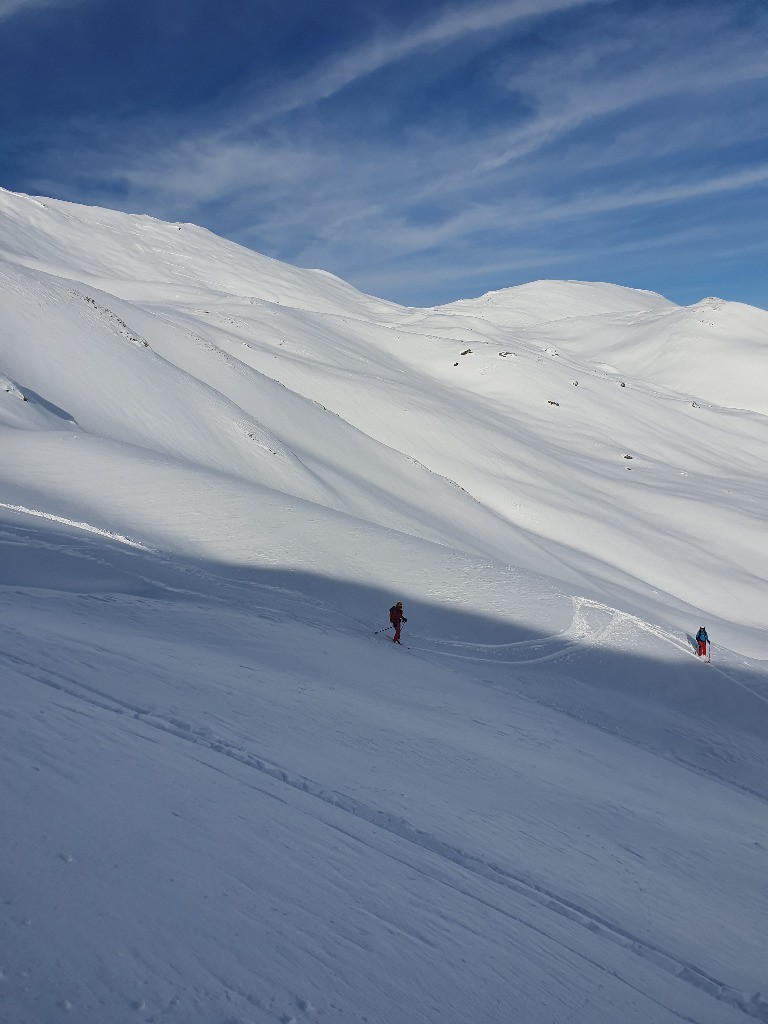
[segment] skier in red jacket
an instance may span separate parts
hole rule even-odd
[[[403,609],[402,602],[398,602],[391,607],[389,612],[390,622],[395,628],[395,632],[393,638],[393,642],[400,644],[400,640],[401,624],[408,621],[403,614]]]

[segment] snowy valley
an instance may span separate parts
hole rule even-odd
[[[492,1024],[725,1024],[768,1019],[768,543],[768,312],[710,297],[683,308],[656,294],[597,282],[541,281],[423,310],[367,297],[331,275],[274,262],[196,227],[0,191],[0,658],[4,836],[0,1020],[9,1024],[171,1022],[182,1024]],[[405,603],[404,648],[392,645],[386,613],[396,599]],[[703,622],[712,640],[709,665],[694,657],[693,636]]]

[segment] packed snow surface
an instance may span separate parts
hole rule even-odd
[[[768,1019],[768,639],[768,457],[768,312],[715,299],[680,308],[659,295],[601,283],[541,281],[432,309],[405,308],[364,295],[329,274],[288,267],[189,226],[0,191],[0,644],[3,855],[0,870],[0,1020],[5,1024],[176,1022],[180,1024],[468,1024],[727,1024]],[[392,644],[387,609],[398,598],[405,606],[404,647]],[[694,657],[692,637],[703,622],[712,640],[709,664]]]

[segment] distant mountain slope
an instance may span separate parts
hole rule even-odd
[[[148,216],[132,215],[45,198],[30,197],[0,189],[0,258],[19,265],[90,284],[130,300],[149,301],[160,296],[178,301],[192,298],[234,295],[327,312],[385,310],[391,304],[366,296],[326,271],[300,270],[227,241],[196,225],[167,223]]]
[[[554,281],[540,280],[521,285],[487,293],[475,299],[460,300],[441,308],[463,316],[476,316],[505,327],[522,327],[535,326],[560,320],[607,315],[611,316],[666,312],[676,307],[674,303],[655,293],[606,283],[571,281]]]
[[[654,293],[600,283],[539,281],[487,294],[477,299],[459,301],[434,312],[433,316],[445,325],[444,313],[477,318],[509,331],[512,339],[556,346],[561,355],[571,356],[618,375],[630,375],[727,408],[751,410],[768,416],[768,311],[711,297],[683,308]]]
[[[0,191],[0,431],[0,502],[39,509],[145,539],[149,543],[239,564],[270,564],[393,585],[403,593],[474,605],[495,616],[529,616],[531,593],[583,595],[662,621],[706,617],[726,641],[757,654],[765,649],[767,553],[763,535],[767,494],[764,311],[710,300],[684,309],[657,295],[607,284],[541,281],[436,308],[410,309],[363,295],[331,275],[286,266],[196,228]],[[525,575],[525,595],[508,593],[510,573]]]

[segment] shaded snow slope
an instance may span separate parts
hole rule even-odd
[[[765,1019],[764,964],[768,694],[765,672],[731,657],[705,667],[691,658],[684,633],[666,633],[624,613],[552,593],[548,633],[508,621],[504,643],[469,643],[466,636],[493,635],[495,624],[438,600],[408,605],[407,650],[373,636],[374,609],[386,605],[388,590],[309,574],[156,555],[82,528],[0,509],[0,668],[6,687],[0,721],[7,894],[0,911],[3,951],[0,1016],[11,1024],[55,1020],[66,1011],[84,1024],[157,1020],[257,1022],[343,1020],[531,1022],[732,1024]]]

